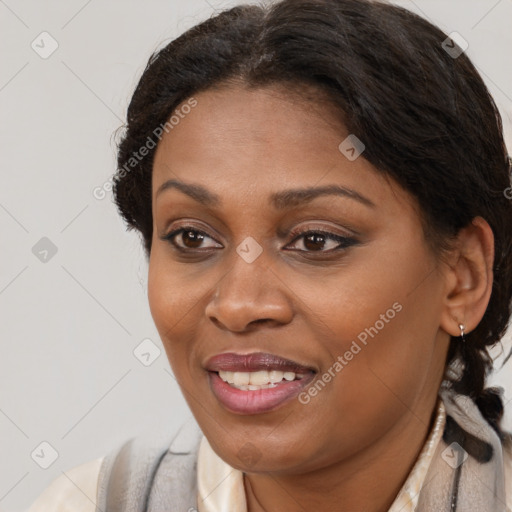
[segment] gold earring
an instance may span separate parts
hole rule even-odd
[[[463,342],[465,343],[466,339],[465,338],[465,328],[464,324],[459,324],[459,327],[461,332],[460,336]]]

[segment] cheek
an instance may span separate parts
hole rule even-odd
[[[162,329],[169,334],[175,331],[180,331],[188,322],[187,315],[197,312],[194,308],[199,304],[203,295],[207,292],[206,287],[201,285],[201,279],[190,275],[190,267],[171,261],[165,250],[159,247],[155,247],[150,255],[148,278],[148,300],[152,316],[158,329]]]
[[[150,259],[148,277],[148,300],[151,313],[156,326],[162,336],[162,331],[169,330],[174,323],[176,318],[180,315],[180,303],[179,296],[181,293],[181,289],[172,273],[165,271],[165,267],[161,259],[154,250],[151,255]]]
[[[320,439],[351,439],[346,443],[338,441],[335,449],[328,441],[322,447],[316,446],[316,455],[328,462],[332,457],[345,456],[365,446],[417,408],[418,404],[431,371],[436,349],[433,342],[436,333],[434,315],[428,312],[430,301],[436,301],[435,287],[427,284],[415,293],[408,296],[408,284],[416,275],[413,270],[409,275],[406,268],[402,267],[402,280],[388,278],[381,280],[379,289],[361,284],[358,295],[353,300],[346,294],[327,289],[324,296],[337,297],[336,301],[324,299],[316,303],[322,319],[318,332],[324,332],[327,326],[331,336],[325,338],[323,347],[330,355],[321,371],[327,382],[325,386],[318,386],[319,391],[303,408],[309,418],[303,422],[313,428]]]
[[[194,292],[197,288],[196,283],[187,283],[179,269],[169,263],[159,250],[155,249],[151,252],[148,275],[148,301],[152,317],[173,369],[181,367],[182,358],[187,356],[180,353],[180,347],[187,345],[185,338],[193,335],[193,324],[191,320],[194,310],[194,304],[197,304],[199,298]]]
[[[215,290],[215,283],[220,278],[220,274],[195,268],[193,264],[181,264],[171,260],[165,249],[155,247],[150,256],[148,276],[148,301],[152,317],[166,351],[170,363],[176,375],[191,367],[202,338],[201,332],[204,330],[206,319],[204,312],[207,304]]]
[[[310,283],[308,300],[307,287],[296,289],[297,294],[304,298],[310,317],[317,325],[316,337],[325,332],[322,342],[330,359],[321,370],[335,372],[332,389],[339,398],[340,402],[363,415],[382,404],[395,403],[398,408],[414,402],[427,377],[428,369],[436,349],[435,341],[440,311],[442,284],[434,271],[435,262],[425,251],[421,243],[402,244],[401,251],[397,252],[376,248],[374,253],[352,265],[350,273],[341,271],[336,279],[325,279],[321,285]]]

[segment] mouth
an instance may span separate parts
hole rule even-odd
[[[297,396],[313,379],[316,373],[315,369],[300,364],[294,361],[266,353],[253,353],[244,355],[232,353],[224,353],[209,359],[205,367],[209,375],[210,386],[213,393],[222,406],[231,412],[239,414],[258,414],[275,410]]]

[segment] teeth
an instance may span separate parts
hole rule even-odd
[[[285,372],[279,371],[274,370],[269,372],[269,382],[274,383],[280,382],[283,379],[284,373]]]
[[[239,386],[244,385],[248,385],[250,380],[250,374],[247,372],[234,372],[234,377],[233,375],[234,383],[235,385]]]
[[[224,372],[222,372],[224,375],[223,380],[224,380],[229,383],[233,384],[234,382],[234,372],[228,371]]]
[[[237,388],[244,390],[255,390],[273,387],[284,380],[287,381],[292,381],[296,379],[301,379],[304,375],[293,372],[285,372],[274,370],[269,371],[261,370],[262,371],[248,372],[242,372],[220,371],[218,372],[221,379]]]
[[[259,371],[248,373],[249,377],[249,381],[251,385],[261,386],[261,385],[269,383],[269,372],[264,370],[260,371]]]

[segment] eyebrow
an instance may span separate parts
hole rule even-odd
[[[276,209],[281,210],[310,202],[319,196],[334,195],[349,198],[357,201],[374,209],[376,205],[369,199],[356,191],[352,189],[335,184],[325,185],[326,186],[290,189],[274,193],[270,197],[270,202]],[[172,179],[163,183],[158,189],[155,197],[157,197],[166,190],[175,189],[179,190],[203,205],[210,207],[219,207],[222,203],[220,196],[197,184],[184,183],[178,180]]]

